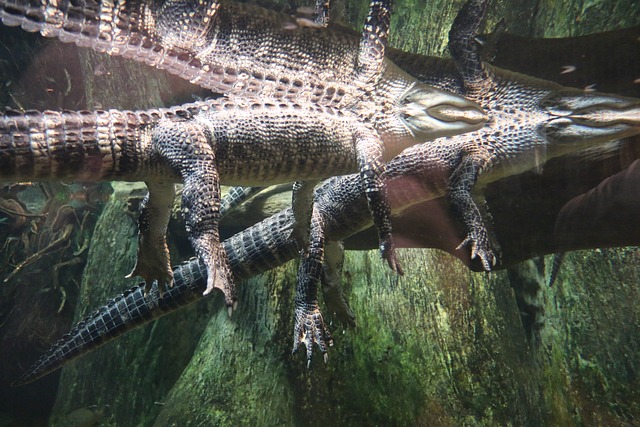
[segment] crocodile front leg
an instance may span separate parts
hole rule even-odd
[[[461,75],[466,91],[488,91],[494,80],[482,62],[477,39],[482,21],[486,12],[488,4],[488,0],[471,0],[466,2],[458,13],[452,25],[449,35],[449,49],[457,69]]]
[[[226,304],[231,312],[236,303],[237,297],[226,253],[220,242],[218,229],[220,202],[219,180],[215,155],[212,145],[213,137],[207,126],[197,120],[178,122],[164,122],[154,130],[153,147],[160,157],[169,164],[170,168],[183,178],[182,208],[189,239],[197,256],[206,266],[208,275],[205,295],[218,287],[224,294]]]
[[[127,277],[141,276],[145,282],[145,296],[150,290],[155,279],[158,281],[158,288],[161,295],[165,292],[165,285],[173,286],[173,275],[171,267],[170,257],[166,239],[167,228],[175,195],[174,183],[165,183],[147,182],[148,193],[141,204],[139,220],[138,219],[139,236],[136,265]]]
[[[466,225],[467,235],[456,250],[469,246],[471,251],[471,259],[479,258],[485,271],[490,271],[497,263],[498,259],[496,254],[499,250],[497,243],[492,246],[493,239],[486,224],[489,220],[487,214],[485,219],[472,194],[473,188],[483,170],[488,169],[495,154],[486,147],[490,145],[485,141],[474,141],[471,149],[462,149],[460,159],[450,178],[450,200],[454,213]],[[487,0],[469,0],[463,6],[456,17],[449,34],[449,46],[452,57],[464,83],[465,92],[475,99],[482,99],[486,97],[493,97],[494,79],[481,61],[478,43],[476,37],[487,8]]]
[[[378,231],[381,254],[393,271],[403,274],[400,264],[396,257],[391,237],[391,210],[387,199],[386,188],[382,178],[385,168],[383,160],[384,144],[377,131],[366,124],[357,123],[354,130],[354,138],[357,155],[357,162],[371,214]],[[390,26],[390,12],[391,6],[389,0],[373,0],[370,5],[369,13],[365,22],[358,57],[356,84],[364,91],[369,90],[377,83],[382,75],[385,65],[384,60],[385,48]]]
[[[454,214],[463,221],[468,233],[463,242],[455,249],[459,250],[469,245],[471,252],[471,259],[479,258],[485,271],[491,271],[497,263],[496,251],[500,251],[496,243],[492,246],[492,240],[487,225],[488,219],[487,215],[483,218],[482,212],[474,200],[472,190],[484,166],[484,162],[472,155],[464,155],[461,162],[451,176],[449,197]]]
[[[341,241],[326,241],[326,219],[330,218],[330,214],[324,211],[320,205],[315,203],[312,212],[310,224],[310,243],[308,252],[303,254],[299,269],[295,300],[294,331],[293,353],[297,351],[301,344],[305,347],[308,367],[311,362],[314,343],[318,346],[323,355],[323,359],[326,363],[328,359],[327,352],[328,347],[333,345],[331,335],[325,324],[318,302],[318,287],[322,284],[325,305],[344,325],[355,326],[355,315],[350,308],[344,295],[340,283],[340,279],[344,257],[344,248]]]
[[[391,210],[387,196],[387,190],[383,178],[385,170],[385,165],[383,161],[383,144],[376,131],[365,126],[360,126],[355,133],[358,165],[369,208],[378,233],[381,255],[387,262],[392,270],[399,274],[403,274],[402,268],[396,256],[391,233]]]

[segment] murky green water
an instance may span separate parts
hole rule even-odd
[[[499,178],[481,181],[491,225],[501,249],[499,272],[473,272],[465,265],[470,253],[454,249],[464,238],[464,228],[453,215],[447,197],[439,195],[395,214],[394,233],[405,275],[398,278],[380,259],[375,234],[371,230],[349,237],[341,283],[357,324],[348,328],[320,301],[333,342],[325,365],[317,348],[309,370],[303,352],[291,355],[297,260],[239,283],[239,308],[229,320],[220,295],[211,296],[133,331],[30,385],[12,388],[10,384],[79,320],[139,280],[124,278],[134,265],[137,243],[136,211],[146,189],[140,183],[3,183],[0,187],[0,277],[9,279],[0,284],[0,426],[168,425],[375,425],[384,426],[515,425],[634,425],[639,423],[640,305],[638,234],[638,135],[554,158],[544,150],[536,151],[535,167],[515,173],[510,165]],[[583,90],[640,98],[640,4],[636,1],[494,1],[490,2],[485,32],[500,31],[483,38],[483,59],[497,67]],[[208,96],[207,92],[143,65],[63,44],[4,25],[0,29],[0,103],[10,108],[47,110],[98,108],[140,109],[179,104]],[[390,46],[424,55],[447,56],[448,32],[463,1],[398,1],[394,5]],[[288,206],[291,199],[286,187],[265,191],[230,213],[220,225],[225,239]],[[174,265],[193,256],[179,213],[169,225],[169,245]],[[333,19],[359,30],[367,11],[367,2],[339,2],[333,5]],[[554,253],[567,252],[554,271]],[[554,285],[549,287],[550,276],[558,272]]]

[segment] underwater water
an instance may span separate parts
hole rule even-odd
[[[545,149],[526,153],[527,169],[509,166],[478,182],[487,205],[481,208],[499,245],[497,271],[486,274],[467,248],[456,249],[466,235],[445,194],[437,194],[413,206],[394,211],[393,232],[404,274],[398,277],[380,258],[376,234],[371,228],[345,239],[346,254],[340,282],[355,319],[349,326],[322,299],[320,305],[333,340],[326,364],[317,346],[309,368],[303,349],[291,355],[298,260],[292,261],[238,282],[238,307],[230,319],[219,291],[135,329],[32,383],[11,388],[12,383],[79,321],[141,279],[124,279],[136,261],[138,208],[146,191],[143,183],[7,182],[0,189],[0,426],[225,426],[229,425],[370,426],[626,426],[640,424],[640,262],[638,216],[640,138],[636,136],[604,141],[555,157]],[[482,29],[483,59],[493,66],[578,89],[640,99],[640,4],[636,1],[584,1],[492,0]],[[18,110],[142,109],[180,104],[209,96],[207,91],[145,65],[40,37],[17,28],[0,27],[0,104]],[[448,32],[464,1],[394,1],[389,46],[422,55],[447,57]],[[219,226],[225,240],[291,204],[290,185],[265,190],[226,215]],[[169,223],[169,246],[174,266],[194,256],[178,210]],[[332,18],[359,31],[367,13],[367,2],[342,1],[332,4]],[[495,72],[517,83],[525,78]],[[636,108],[623,121],[638,121]],[[391,192],[411,184],[401,180]],[[436,70],[419,69],[426,76]]]

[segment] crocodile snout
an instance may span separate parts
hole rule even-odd
[[[543,104],[550,116],[550,120],[544,126],[545,133],[556,142],[566,143],[577,142],[596,142],[640,134],[640,100],[636,99],[613,95],[593,93],[587,93],[576,90],[566,89],[555,93],[546,99]]]

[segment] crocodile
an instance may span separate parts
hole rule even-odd
[[[469,149],[487,140],[486,150],[496,147],[493,165],[482,174],[483,184],[543,161],[529,154],[537,148],[545,149],[543,154],[551,156],[601,142],[640,133],[639,100],[619,96],[585,92],[480,63],[482,75],[492,81],[483,97],[478,94],[491,119],[483,129],[469,134],[443,139],[410,148],[389,163],[386,172],[392,208],[395,213],[421,201],[447,194],[453,177],[465,156],[479,154]],[[177,286],[162,297],[152,289],[148,302],[140,299],[141,291],[136,289],[116,298],[82,322],[41,358],[17,383],[32,381],[93,348],[130,329],[200,298],[205,274],[197,260],[192,260],[174,270]],[[357,175],[331,179],[316,191],[314,218],[322,220],[319,236],[331,243],[324,260],[332,261],[322,267],[320,279],[324,281],[324,288],[335,295],[339,246],[333,243],[371,225],[371,218],[366,213],[366,197]],[[289,209],[223,242],[236,279],[244,278],[272,268],[298,256],[296,242],[284,231],[294,215]],[[459,93],[465,93],[465,82],[452,61],[389,50],[388,55],[406,71],[422,80]],[[299,285],[304,302],[312,301],[307,306],[312,327],[307,335],[326,351],[324,324],[315,325],[317,301],[313,300],[314,284],[304,284],[304,280],[314,280],[312,276],[302,274]],[[110,325],[108,335],[96,332],[96,323]],[[482,9],[464,11],[468,16],[470,12],[476,21],[481,19]],[[342,307],[343,318],[350,319],[344,304],[333,304]],[[467,226],[467,232],[478,224],[472,220]],[[309,342],[305,341],[308,358],[311,354]],[[293,342],[296,347],[301,341],[297,335]],[[467,32],[472,34],[475,30],[466,24]],[[334,295],[329,301],[342,300]],[[480,263],[490,262],[488,257]]]
[[[335,28],[331,31],[321,31],[300,19],[253,5],[216,0],[129,0],[122,2],[95,0],[46,0],[35,2],[20,0],[1,0],[0,5],[0,18],[7,26],[20,26],[27,31],[39,31],[44,37],[55,37],[63,41],[145,63],[168,72],[217,93],[296,99],[301,98],[323,105],[346,105],[353,101],[353,82],[366,83],[367,76],[362,70],[374,71],[376,64],[366,64],[370,53],[359,49],[360,39],[346,28]]]
[[[225,252],[219,242],[219,182],[246,185],[311,180],[358,171],[368,190],[369,209],[379,230],[381,253],[393,270],[400,271],[391,240],[390,214],[382,177],[385,162],[407,146],[437,137],[479,129],[487,119],[482,109],[465,98],[423,85],[383,57],[389,24],[389,3],[373,0],[362,36],[340,31],[340,39],[349,38],[349,67],[336,66],[335,76],[326,78],[328,83],[347,74],[351,87],[333,90],[342,97],[340,103],[296,92],[295,96],[275,96],[268,91],[232,92],[218,99],[165,110],[159,109],[146,111],[10,112],[0,118],[0,180],[90,179],[95,180],[145,180],[150,192],[141,205],[138,259],[131,274],[143,277],[147,291],[156,279],[162,289],[173,280],[166,240],[166,228],[174,193],[173,182],[185,182],[182,198],[186,227],[196,254],[209,268],[207,294],[216,288],[223,291],[230,314],[237,299]],[[292,67],[321,69],[326,57],[336,56],[326,43],[335,42],[332,30],[303,31],[291,40],[290,28],[269,31],[256,51],[246,52],[244,45],[256,44],[254,25],[249,33],[237,32],[243,21],[238,14],[229,24],[215,15],[223,9],[217,2],[196,2],[193,14],[211,17],[207,25],[192,20],[183,3],[170,0],[156,11],[134,13],[131,8],[147,7],[134,2],[109,11],[114,26],[105,25],[107,18],[84,4],[79,8],[65,1],[34,5],[9,0],[0,2],[3,22],[100,49],[108,42],[116,43],[109,53],[128,55],[118,41],[146,49],[148,36],[152,46],[179,47],[212,44],[196,54],[197,58],[212,58],[231,49],[237,57],[256,56],[256,63],[272,60],[272,66],[278,70],[280,49],[297,52],[300,62],[286,61]],[[167,50],[154,65],[163,69],[173,57]],[[243,70],[250,62],[225,67]],[[141,20],[154,15],[155,27]],[[171,26],[177,15],[182,16],[179,27]],[[318,46],[329,49],[324,56],[317,54]],[[292,75],[294,87],[305,87]],[[269,34],[280,34],[277,44]],[[216,9],[205,13],[197,7]],[[220,40],[228,38],[235,40],[226,44]],[[99,3],[101,11],[110,5]],[[321,56],[316,64],[310,59]],[[126,27],[126,36],[118,31]],[[219,38],[209,38],[211,31]]]
[[[19,386],[32,382],[48,374],[135,329],[205,298],[202,294],[206,286],[206,268],[196,257],[174,267],[174,286],[161,296],[155,285],[145,298],[143,288],[136,286],[114,297],[79,322],[23,373],[12,385]],[[228,254],[232,270],[236,279],[240,281],[270,270],[299,257],[297,242],[289,233],[283,231],[293,219],[293,211],[290,207],[225,240],[223,245]],[[435,163],[424,157],[425,151],[423,146],[413,146],[388,164],[390,199],[395,215],[422,202],[446,195],[446,177],[451,171],[440,163]],[[316,205],[324,207],[326,239],[333,244],[373,225],[370,216],[366,214],[366,199],[357,175],[331,178],[316,189]],[[328,251],[321,277],[325,304],[345,324],[355,324],[355,318],[342,295],[339,282],[339,256],[340,246],[336,245]],[[497,268],[507,267],[501,263]]]
[[[113,299],[80,322],[54,345],[13,384],[19,385],[34,381],[79,357],[131,330],[203,298],[202,292],[206,285],[206,270],[199,260],[192,259],[174,268],[175,286],[161,297],[155,286],[145,300],[141,288],[135,287]],[[358,175],[330,178],[316,190],[315,205],[323,223],[323,237],[329,242],[320,278],[325,301],[342,321],[352,325],[354,318],[340,291],[339,282],[340,245],[336,243],[357,232],[371,226],[371,218],[366,212],[367,201]],[[438,140],[407,149],[387,165],[386,177],[391,205],[395,215],[426,200],[447,195],[448,181],[454,168],[445,161],[438,159],[439,151],[430,149],[439,144],[442,149],[450,148],[446,140]],[[299,256],[297,243],[287,230],[293,218],[293,209],[288,208],[237,234],[223,242],[235,277],[239,279],[247,278],[274,268]],[[550,96],[557,90],[564,92],[569,89],[530,77],[525,79],[530,86],[538,85],[549,90]],[[612,130],[608,137],[613,138],[631,133],[640,134],[640,121],[623,130]],[[603,99],[597,94],[569,91],[574,94],[581,93],[584,102],[590,101],[595,105]],[[324,325],[318,325],[323,334],[316,338],[323,350],[331,340],[324,333]],[[413,70],[410,64],[422,64],[423,58],[415,57],[406,64],[406,69],[418,75],[419,69]],[[494,74],[506,80],[515,74],[493,67]],[[487,173],[486,183],[502,175]],[[593,123],[594,135],[602,130],[597,121]],[[617,97],[615,98],[637,105],[640,101]],[[533,130],[524,128],[519,131],[524,137]],[[429,64],[448,63],[430,58]],[[589,126],[589,121],[577,121],[582,126]],[[470,143],[474,138],[470,133],[465,140]],[[615,110],[606,101],[602,106]],[[518,81],[524,82],[525,76],[518,75]],[[547,118],[551,123],[553,118],[550,113]],[[506,267],[501,263],[496,268]],[[460,251],[454,251],[460,257]]]
[[[418,161],[425,164],[420,170],[437,169],[448,172],[438,176],[412,176],[409,167],[404,166],[404,179],[410,189],[414,181],[446,190],[453,213],[464,225],[467,233],[457,250],[470,246],[471,259],[477,258],[485,271],[491,271],[499,261],[500,246],[491,232],[490,214],[478,192],[486,183],[539,166],[545,161],[599,143],[640,133],[640,100],[564,88],[556,84],[496,69],[481,61],[477,38],[488,4],[488,0],[467,0],[456,17],[449,32],[449,48],[453,61],[446,66],[437,66],[434,60],[413,69],[405,65],[423,59],[410,54],[389,52],[389,56],[412,75],[435,86],[460,94],[479,103],[490,118],[482,129],[467,134],[438,139],[422,147],[426,152],[408,161]],[[312,209],[310,242],[300,264],[296,289],[294,351],[304,343],[309,364],[315,342],[326,357],[330,334],[325,326],[318,302],[318,289],[322,274],[325,254],[325,230],[327,218],[334,215],[334,205],[314,204]],[[339,250],[339,245],[327,245],[329,251]],[[341,259],[340,254],[332,253],[330,259]]]

